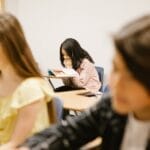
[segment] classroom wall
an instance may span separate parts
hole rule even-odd
[[[49,68],[60,67],[59,56],[59,47],[61,42],[65,39],[69,37],[75,38],[80,42],[81,46],[89,52],[95,60],[95,64],[101,66],[105,67],[105,74],[109,74],[108,73],[111,67],[111,58],[113,54],[113,49],[111,39],[111,35],[117,30],[125,23],[134,17],[148,13],[150,13],[150,0],[6,0],[5,5],[6,9],[16,15],[20,20],[24,28],[27,39],[33,51],[33,53],[42,69],[45,71]]]

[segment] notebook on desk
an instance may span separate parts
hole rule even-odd
[[[73,77],[78,76],[78,74],[74,69],[62,68],[60,69],[48,69],[48,74],[51,76],[58,77],[62,78],[60,77]]]
[[[50,78],[48,79],[51,86],[54,92],[60,92],[67,91],[78,90],[85,89],[83,88],[75,88],[68,86],[64,85],[63,81],[61,80],[63,79],[58,78],[60,79],[56,78],[58,79],[54,78]]]

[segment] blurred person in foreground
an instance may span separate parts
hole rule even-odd
[[[52,95],[53,94],[47,82],[40,76],[42,76],[36,62],[33,57],[30,49],[28,44],[26,40],[21,26],[17,18],[9,13],[6,12],[2,13],[1,11],[0,16],[0,150],[11,150],[15,147],[19,145],[28,137],[34,134],[43,130],[50,125],[47,107],[47,102],[53,102]],[[53,111],[53,104],[51,108]]]
[[[131,22],[127,25],[122,28],[119,32],[115,34],[113,38],[115,49],[115,53],[113,59],[113,63],[112,71],[110,77],[110,95],[105,96],[94,106],[80,115],[74,118],[68,117],[65,121],[58,125],[49,128],[35,135],[27,140],[22,146],[19,150],[36,150],[77,149],[83,145],[97,137],[102,137],[102,142],[99,149],[106,150],[150,150],[150,14],[137,19]]]

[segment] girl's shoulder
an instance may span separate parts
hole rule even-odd
[[[39,77],[30,77],[32,78],[28,78],[23,81],[22,82],[17,88],[13,94],[12,99],[12,106],[17,108],[18,106],[18,108],[26,105],[41,99],[42,98],[46,97],[49,98],[45,101],[49,101],[52,98],[54,94],[47,81]]]
[[[79,66],[82,68],[92,66],[93,68],[94,64],[91,62],[86,58],[85,57],[82,61],[81,65]]]
[[[50,87],[47,80],[44,79],[40,77],[31,77],[24,79],[17,88],[16,91],[20,89],[25,89],[23,88],[28,89],[36,87],[37,89],[37,87],[41,87],[46,86],[47,88],[51,88]]]
[[[86,58],[85,57],[82,61],[82,63],[92,63]]]

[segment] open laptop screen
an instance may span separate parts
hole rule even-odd
[[[49,78],[49,82],[51,85],[55,93],[56,92],[69,91],[76,90],[80,90],[85,88],[75,88],[68,86],[64,85],[64,84],[61,78]]]
[[[58,90],[56,89],[62,86],[64,86],[64,84],[61,78],[49,78],[49,80],[48,78],[49,82],[51,85],[54,91]]]

